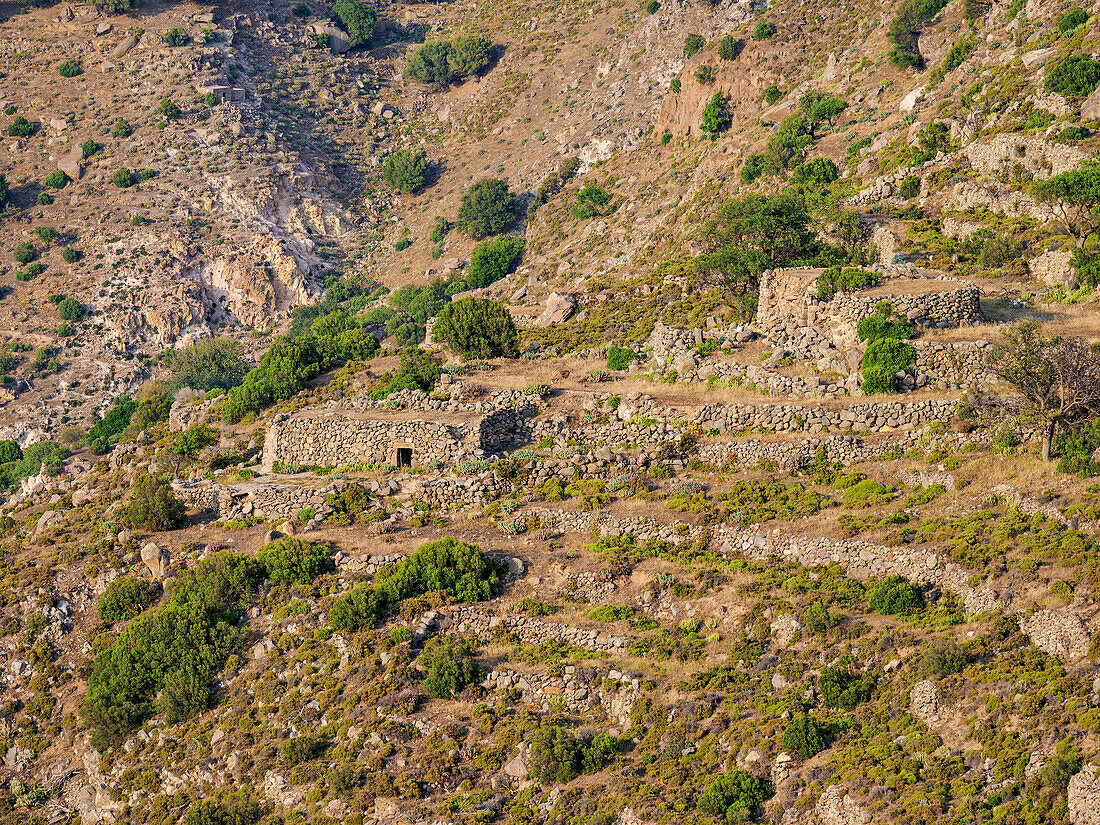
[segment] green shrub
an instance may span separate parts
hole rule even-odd
[[[795,167],[792,178],[796,184],[803,184],[816,189],[821,189],[838,180],[839,176],[839,170],[831,159],[819,156],[805,161]]]
[[[602,622],[611,622],[629,619],[636,613],[632,607],[606,604],[602,604],[588,611],[587,617],[592,620]]]
[[[589,182],[578,192],[576,202],[571,208],[570,213],[575,220],[585,220],[605,213],[606,209],[612,198],[607,191],[593,182]]]
[[[452,70],[451,57],[453,48],[449,40],[441,40],[427,43],[420,47],[408,58],[404,72],[404,76],[426,84],[444,85],[450,82],[452,78]]]
[[[135,577],[123,577],[114,580],[108,584],[97,605],[99,617],[106,622],[124,621],[133,618],[155,603],[160,593],[160,586],[155,582],[148,582]]]
[[[349,43],[352,48],[368,44],[373,38],[377,18],[376,11],[358,0],[334,0],[332,7],[332,14],[347,34]]]
[[[762,41],[770,39],[777,33],[777,29],[775,25],[765,20],[760,20],[754,30],[753,39],[757,41]]]
[[[773,795],[774,789],[771,782],[741,770],[735,770],[712,780],[707,788],[697,797],[696,810],[705,815],[724,818],[727,823],[747,820],[757,807]]]
[[[704,64],[697,67],[694,72],[694,76],[698,82],[704,85],[709,85],[714,83],[716,79],[716,73],[713,66],[708,64]]]
[[[257,561],[264,566],[268,577],[273,584],[308,584],[320,575],[334,568],[330,547],[324,544],[307,542],[293,537],[284,537],[264,546],[257,556]]]
[[[121,167],[112,174],[112,183],[119,188],[128,188],[138,183],[137,178],[129,168],[125,167]]]
[[[204,392],[217,388],[227,389],[239,383],[249,371],[248,363],[243,358],[240,343],[228,338],[211,338],[202,340],[170,354],[168,361],[174,380],[180,385]]]
[[[599,734],[588,743],[574,737],[558,724],[542,724],[528,738],[530,749],[530,776],[544,783],[564,783],[570,781],[581,773],[594,773],[602,769],[618,750],[615,740],[607,734]]]
[[[810,90],[803,94],[799,101],[799,113],[811,123],[816,124],[831,121],[847,108],[847,103],[843,99],[818,90]]]
[[[469,288],[474,289],[489,286],[514,271],[518,265],[525,245],[524,238],[509,236],[500,236],[480,243],[472,252],[465,280]]]
[[[844,491],[845,507],[852,508],[861,508],[873,506],[880,506],[894,500],[894,487],[889,487],[869,479],[865,479],[847,487]]]
[[[909,175],[904,178],[899,186],[898,193],[900,197],[907,199],[911,199],[919,195],[921,188],[921,179],[915,175]]]
[[[703,112],[701,130],[711,134],[716,134],[728,128],[732,122],[732,118],[728,110],[728,104],[726,96],[721,93],[716,93],[709,101]]]
[[[778,86],[774,84],[770,84],[765,91],[765,101],[768,106],[775,105],[784,95]]]
[[[393,393],[406,389],[414,389],[428,391],[442,372],[442,362],[431,354],[423,351],[413,345],[401,351],[399,368],[395,374],[383,376],[383,386],[371,394],[376,398],[384,398]]]
[[[121,14],[131,9],[135,4],[136,0],[92,0],[92,5],[99,11],[108,14]]]
[[[82,255],[80,251],[71,246],[66,246],[62,251],[62,258],[66,263],[73,264],[77,262],[81,259]]]
[[[133,128],[126,120],[120,117],[114,123],[112,127],[111,136],[116,139],[130,137],[133,133]]]
[[[651,15],[656,13],[660,7],[660,3],[656,0],[648,0],[645,6],[646,13]]]
[[[784,750],[797,753],[804,759],[809,759],[829,747],[829,729],[820,725],[810,716],[806,714],[799,714],[791,719],[785,727],[783,737],[783,746]]]
[[[138,616],[111,647],[95,656],[82,709],[85,720],[93,727],[92,746],[100,750],[119,743],[147,718],[163,710],[169,725],[206,708],[211,702],[210,680],[248,635],[245,628],[236,626],[239,618],[251,602],[262,579],[262,568],[253,559],[223,551],[200,561],[196,567],[181,574],[163,604]]]
[[[311,11],[308,5],[303,2],[298,2],[292,7],[291,11],[294,16],[301,18],[305,18],[311,15]]]
[[[24,450],[21,458],[10,463],[4,463],[0,468],[0,481],[6,489],[16,486],[24,479],[37,474],[41,471],[45,471],[47,475],[56,475],[61,471],[63,461],[69,453],[55,442],[43,441],[31,445]]]
[[[685,36],[684,49],[684,55],[689,59],[702,50],[706,44],[706,40],[700,34],[692,33]]]
[[[155,111],[159,115],[163,116],[166,120],[171,121],[178,119],[182,114],[182,110],[169,98],[162,98]]]
[[[488,557],[476,546],[449,537],[427,543],[397,564],[379,571],[376,587],[387,603],[392,604],[432,591],[443,591],[450,600],[469,603],[486,600],[497,594],[502,586],[502,577],[506,568],[504,564]]]
[[[134,482],[129,500],[119,511],[120,522],[134,529],[155,532],[172,530],[187,525],[186,505],[176,497],[169,482],[165,478],[142,472]]]
[[[29,121],[24,117],[20,115],[15,117],[12,123],[8,126],[7,131],[8,135],[14,137],[28,137],[34,134],[38,129],[38,125]]]
[[[304,764],[320,754],[322,749],[319,741],[308,735],[299,735],[286,740],[280,748],[280,755],[284,761],[293,766]]]
[[[58,68],[59,73],[62,77],[71,78],[79,75],[83,73],[81,61],[77,59],[71,58],[62,62]]]
[[[897,372],[913,370],[916,360],[916,350],[912,345],[894,338],[885,337],[872,340],[865,351],[862,360],[861,373],[863,380],[860,385],[864,392],[870,394],[892,392],[897,389]]]
[[[482,178],[477,182],[464,194],[457,221],[457,226],[476,240],[504,232],[515,221],[520,205],[518,198],[510,192],[506,181],[493,178]]]
[[[801,618],[802,624],[813,634],[823,635],[838,622],[831,614],[826,603],[818,601],[810,604],[802,611]]]
[[[918,45],[920,32],[925,23],[935,17],[947,4],[947,0],[903,0],[889,26],[887,36],[892,48],[890,59],[895,66],[903,69],[910,68],[923,69],[925,64]]]
[[[969,657],[964,648],[959,646],[953,639],[941,638],[933,642],[931,646],[924,654],[921,660],[921,669],[923,673],[933,677],[941,677],[961,672],[969,664]]]
[[[83,319],[85,312],[83,304],[72,298],[67,297],[58,304],[58,309],[61,320],[69,321],[79,321]]]
[[[718,54],[721,59],[728,61],[735,60],[739,55],[743,47],[742,42],[729,33],[719,40],[718,49]]]
[[[492,59],[492,44],[490,40],[480,35],[474,34],[458,35],[453,41],[449,61],[453,77],[462,78],[476,74],[489,65]]]
[[[38,252],[34,245],[26,240],[17,244],[13,251],[13,257],[17,263],[26,265],[38,257]]]
[[[895,339],[910,339],[915,337],[915,331],[907,321],[894,313],[892,306],[889,302],[880,302],[876,307],[876,312],[871,316],[860,320],[857,325],[857,332],[861,341],[870,342],[884,338]]]
[[[482,677],[482,670],[474,658],[473,649],[465,639],[443,640],[437,638],[429,641],[416,661],[424,673],[423,688],[432,697],[443,699],[452,698],[459,693],[468,685],[478,682]]]
[[[397,149],[388,156],[383,168],[383,178],[392,187],[406,194],[411,194],[422,188],[428,179],[429,168],[424,151],[419,150]]]
[[[34,234],[45,244],[50,244],[59,237],[59,233],[54,227],[39,226],[34,229]]]
[[[12,440],[0,441],[0,465],[4,465],[13,462],[18,461],[23,458],[23,453],[17,442]]]
[[[465,358],[518,357],[518,332],[507,309],[501,302],[483,298],[467,297],[446,305],[440,313],[433,329],[433,338],[448,342],[452,349],[461,354]]]
[[[875,686],[875,677],[869,673],[857,674],[844,667],[827,667],[823,667],[817,678],[817,688],[826,707],[850,711],[871,697]]]
[[[1087,23],[1089,16],[1088,12],[1079,7],[1072,7],[1059,17],[1057,24],[1058,29],[1061,34],[1066,34]]]
[[[976,45],[975,38],[967,36],[962,38],[956,42],[948,52],[943,61],[942,68],[944,74],[958,68],[969,56],[973,51]]]
[[[629,348],[612,345],[608,351],[607,369],[619,371],[627,369],[632,362],[638,358],[637,354]]]
[[[347,593],[334,601],[329,611],[329,621],[335,631],[345,633],[352,633],[375,627],[386,607],[374,587],[364,584],[357,584]]]
[[[842,268],[838,266],[825,269],[816,281],[817,297],[821,300],[830,300],[839,291],[850,292],[878,285],[879,280],[878,275],[872,272],[853,268]]]
[[[1092,93],[1100,83],[1100,62],[1085,54],[1074,54],[1066,57],[1050,70],[1046,78],[1046,87],[1048,92],[1061,94],[1066,97],[1083,97]]]
[[[185,29],[181,27],[174,27],[166,31],[163,37],[163,42],[170,47],[178,47],[186,45],[191,40]]]
[[[895,575],[886,578],[879,582],[873,583],[869,592],[869,605],[871,609],[885,615],[913,615],[921,611],[923,607],[923,600],[920,588],[903,576]]]

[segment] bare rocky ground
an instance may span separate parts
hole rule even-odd
[[[951,2],[919,37],[930,72],[901,71],[889,64],[886,32],[898,5],[778,3],[766,11],[778,34],[757,42],[749,4],[666,2],[653,14],[618,2],[383,5],[373,47],[335,55],[311,36],[328,9],[248,3],[220,6],[148,2],[128,15],[106,16],[83,4],[5,10],[1,98],[39,128],[0,147],[11,198],[0,227],[0,332],[16,359],[0,392],[0,433],[26,446],[53,438],[73,447],[59,474],[26,478],[4,507],[0,822],[162,823],[685,822],[1098,822],[1097,485],[1039,460],[1034,430],[960,416],[955,405],[978,390],[1012,394],[991,375],[981,349],[1020,319],[1096,341],[1096,299],[1074,290],[1070,236],[1027,184],[1090,161],[1098,138],[1056,141],[1064,126],[1097,120],[1098,104],[1045,93],[1042,81],[1057,58],[1097,50],[1095,23],[1062,37],[1052,3],[993,4],[971,25]],[[529,357],[468,365],[441,349],[450,369],[428,393],[391,395],[386,416],[408,422],[505,406],[536,409],[508,446],[446,466],[264,466],[259,459],[274,415],[361,414],[369,394],[399,361],[392,353],[327,376],[246,424],[224,424],[217,399],[175,404],[171,420],[99,457],[76,438],[122,394],[169,373],[161,354],[215,335],[238,339],[254,362],[291,323],[293,309],[320,301],[330,272],[393,288],[462,273],[475,242],[457,232],[429,241],[437,216],[455,219],[464,190],[480,176],[501,176],[527,201],[567,156],[581,159],[581,177],[513,229],[528,242],[519,270],[480,293],[509,303]],[[914,313],[921,355],[907,393],[867,399],[858,388],[859,346],[841,307],[805,298],[818,270],[787,269],[770,276],[784,323],[765,328],[690,274],[703,224],[725,198],[780,189],[778,178],[746,186],[739,173],[811,87],[842,96],[849,106],[808,151],[838,164],[837,201],[857,211],[880,285],[864,297],[919,301],[973,287],[980,318]],[[252,557],[283,535],[324,546],[332,568],[292,584],[263,583],[217,632],[239,631],[232,655],[209,668],[209,701],[181,716],[162,687],[121,736],[102,741],[84,703],[129,621],[102,621],[96,603],[124,575],[173,587],[223,550]],[[476,545],[508,568],[492,598],[468,603],[436,590],[405,600],[372,629],[334,630],[332,605],[426,543],[450,536]],[[477,31],[502,48],[487,73],[443,90],[401,78],[413,40]],[[141,472],[168,472],[188,510],[187,526],[164,532],[124,529],[121,519]],[[427,650],[464,637],[481,671],[446,699],[430,694]],[[434,166],[434,181],[417,195],[396,194],[381,181],[383,159],[398,147],[423,147]],[[918,168],[918,195],[898,193],[922,127],[943,122],[952,142]],[[700,804],[721,775],[766,789],[758,806]],[[906,616],[882,609],[875,585],[899,574],[916,585],[920,605]],[[173,434],[198,421],[215,426],[218,441],[191,461],[169,452]],[[714,142],[699,135],[704,108],[717,91],[729,95],[731,126]],[[613,195],[606,213],[579,221],[570,210],[586,182]],[[998,262],[951,241],[984,232],[1020,248]],[[88,312],[65,336],[51,295],[76,297]],[[607,371],[607,343],[633,346],[641,358],[627,371]],[[29,241],[46,269],[22,281],[13,250]],[[970,55],[932,84],[929,73],[966,37]],[[808,717],[822,745],[800,753],[789,731]],[[731,33],[744,45],[736,61],[718,58],[716,41]],[[112,182],[121,167],[154,173],[129,188]],[[685,59],[683,38],[695,32],[709,45]],[[182,26],[191,43],[169,48],[161,35]],[[202,97],[214,85],[238,91],[211,106]],[[42,183],[57,168],[72,179],[57,191]],[[57,65],[73,57],[84,72],[62,79]],[[155,110],[168,97],[182,112],[170,121]],[[607,753],[586,756],[599,735],[613,740]],[[772,83],[785,94],[771,107],[762,98]]]

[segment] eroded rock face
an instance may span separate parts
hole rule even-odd
[[[934,722],[939,720],[938,691],[934,682],[926,679],[921,681],[914,685],[910,693],[910,710],[915,717],[926,725],[930,725]]]
[[[1083,658],[1088,652],[1090,637],[1085,625],[1077,615],[1071,612],[1062,612],[1051,610],[1041,610],[1019,621],[1021,629],[1038,648],[1051,655],[1056,656],[1067,662]]]
[[[1081,771],[1070,779],[1068,786],[1068,806],[1069,820],[1075,825],[1100,825],[1100,770],[1096,765],[1088,764]]]
[[[840,786],[832,785],[827,788],[821,796],[814,810],[819,821],[824,825],[864,825],[871,822],[872,818],[869,812],[865,811],[849,794],[845,793]]]

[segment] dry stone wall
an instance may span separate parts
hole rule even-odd
[[[832,430],[872,432],[890,431],[900,429],[910,430],[937,423],[947,425],[953,418],[957,402],[950,400],[924,400],[915,402],[896,401],[863,403],[840,407],[787,404],[757,405],[732,404],[728,405],[714,403],[702,405],[693,419],[704,429],[716,429],[721,433],[749,430],[764,430],[777,433],[786,432],[824,433]]]

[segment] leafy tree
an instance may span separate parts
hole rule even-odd
[[[347,33],[350,46],[354,48],[369,43],[373,37],[377,16],[374,9],[357,0],[335,0],[332,5],[332,11],[333,15]]]
[[[1021,396],[1026,416],[1040,424],[1043,432],[1042,457],[1045,462],[1050,460],[1052,443],[1057,429],[1070,430],[1092,417],[1100,415],[1100,352],[1081,338],[1043,335],[1041,324],[1034,320],[1027,320],[1005,331],[993,362],[994,371],[1003,380],[1012,385]]]
[[[264,546],[257,556],[257,561],[264,566],[268,577],[273,584],[308,584],[323,573],[333,569],[333,561],[330,548],[326,544],[308,542],[292,537],[284,537]]]
[[[720,39],[718,46],[718,53],[720,58],[727,61],[731,61],[737,58],[742,50],[743,44],[731,34],[727,34]]]
[[[329,611],[329,621],[335,631],[345,633],[353,633],[374,627],[385,608],[385,603],[374,587],[366,584],[357,584],[348,592],[334,601]]]
[[[462,354],[463,358],[517,357],[519,353],[517,330],[507,309],[501,302],[479,297],[467,297],[449,304],[443,308],[433,329],[435,339],[447,341],[454,350]]]
[[[399,367],[396,373],[384,377],[385,384],[371,395],[377,398],[383,398],[394,392],[409,389],[428,391],[442,372],[442,362],[433,355],[413,346],[401,350]]]
[[[398,289],[391,295],[390,302],[391,306],[402,311],[418,323],[422,324],[429,318],[436,316],[449,301],[446,282],[441,279],[437,279],[428,285],[422,286],[407,284]]]
[[[816,90],[812,90],[805,93],[799,101],[799,111],[810,123],[815,124],[831,121],[847,108],[847,102],[841,98]]]
[[[829,746],[829,729],[820,725],[810,716],[806,714],[799,714],[791,719],[784,728],[783,745],[784,750],[796,752],[804,759],[809,759]]]
[[[1100,62],[1085,54],[1074,54],[1066,57],[1050,70],[1046,78],[1046,87],[1048,92],[1061,94],[1066,97],[1083,97],[1092,93],[1100,83]]]
[[[685,36],[684,49],[684,57],[691,58],[705,47],[707,41],[700,34],[692,33]]]
[[[735,822],[737,819],[751,815],[754,809],[772,796],[775,791],[771,783],[742,770],[735,770],[713,780],[696,801],[696,810],[706,815],[723,818],[728,822]]]
[[[716,134],[727,129],[732,121],[728,108],[726,96],[721,93],[716,93],[711,98],[703,112],[701,128],[705,133]]]
[[[796,184],[804,184],[817,188],[822,188],[838,180],[839,173],[835,163],[831,159],[824,157],[816,157],[801,163],[795,167],[792,178]]]
[[[869,605],[871,609],[886,615],[913,615],[919,612],[923,607],[923,600],[920,588],[901,575],[893,575],[873,584],[869,592]]]
[[[120,521],[133,529],[155,532],[172,530],[186,525],[186,505],[177,499],[168,481],[161,477],[152,475],[143,471],[135,480],[129,500],[120,510]]]
[[[1040,201],[1052,205],[1058,220],[1065,226],[1068,233],[1076,239],[1078,247],[1083,247],[1086,240],[1100,229],[1100,164],[1091,164],[1078,169],[1065,172],[1034,184],[1030,192]]]
[[[457,226],[476,240],[503,232],[514,222],[520,207],[519,199],[509,191],[506,180],[492,178],[482,178],[477,182],[464,194],[457,221]]]
[[[776,103],[783,97],[783,92],[776,84],[770,84],[765,91],[765,101],[768,106],[774,105]]]
[[[141,391],[137,406],[132,413],[129,424],[123,434],[123,439],[132,439],[168,418],[173,400],[169,386],[163,382],[156,381],[145,385]]]
[[[101,619],[106,622],[124,621],[133,618],[152,605],[160,595],[160,585],[155,582],[147,582],[139,578],[126,576],[116,579],[109,583],[97,604],[97,610]]]
[[[530,753],[530,775],[544,783],[560,783],[569,782],[579,774],[582,751],[581,743],[559,725],[542,725],[529,737]]]
[[[842,666],[834,667],[827,666],[822,669],[817,678],[817,688],[826,707],[852,710],[862,702],[869,699],[875,687],[875,677],[869,673],[857,674]]]
[[[476,683],[482,676],[482,670],[474,658],[473,649],[467,641],[462,638],[448,641],[433,639],[428,642],[417,660],[418,664],[425,675],[422,683],[425,691],[431,696],[442,699],[452,698],[468,685]]]
[[[249,371],[249,366],[242,356],[240,343],[227,338],[212,338],[203,340],[171,353],[169,363],[175,383],[203,392],[216,388],[227,389],[239,383]]]
[[[825,269],[817,279],[817,296],[819,300],[828,301],[839,291],[849,292],[877,285],[879,281],[878,275],[872,272],[851,268],[842,268],[838,266]]]
[[[788,169],[801,162],[807,150],[813,143],[812,129],[808,121],[800,115],[793,115],[785,120],[777,131],[768,141],[767,145],[768,153],[782,169]]]
[[[492,284],[514,271],[517,267],[525,245],[525,239],[506,235],[487,240],[479,244],[472,252],[465,280],[468,287],[472,289],[482,288]]]
[[[390,186],[406,194],[411,194],[423,187],[428,178],[429,169],[425,154],[422,150],[397,149],[388,156],[383,169],[383,177]]]

